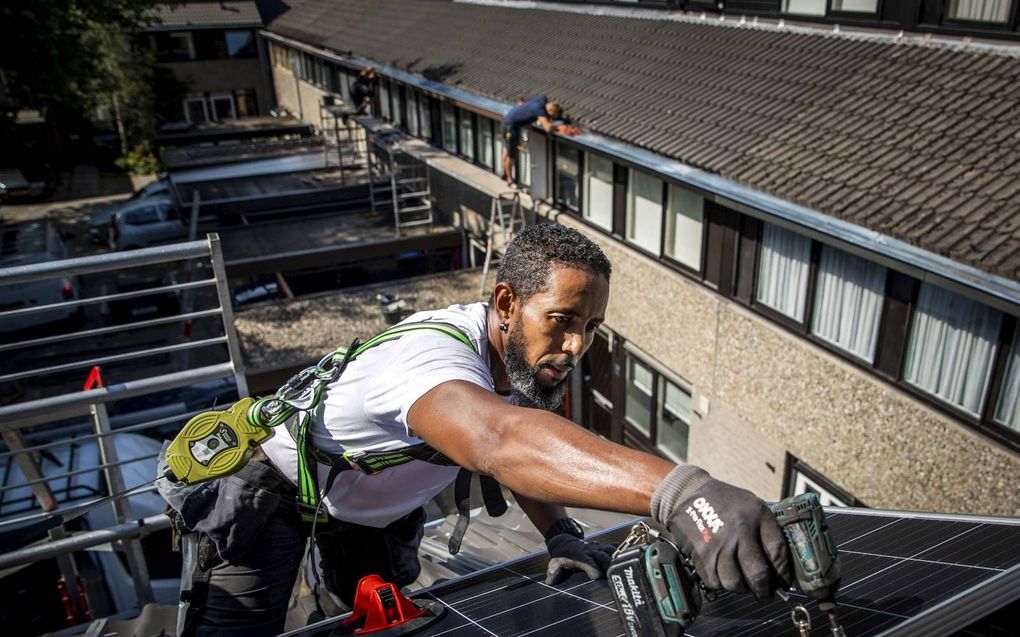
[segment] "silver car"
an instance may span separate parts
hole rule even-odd
[[[0,224],[0,268],[19,266],[64,259],[72,256],[70,249],[57,231],[48,221],[37,220],[16,224]],[[79,298],[79,282],[76,276],[58,276],[54,278],[15,285],[3,285],[0,280],[0,312],[61,303]],[[82,312],[80,307],[59,307],[47,311],[9,316],[0,316],[0,332],[5,334],[34,328],[62,321],[76,322],[81,320]]]
[[[188,227],[169,197],[152,197],[131,202],[120,209],[111,217],[108,234],[108,244],[111,250],[121,250],[134,249],[185,240],[188,234]]]

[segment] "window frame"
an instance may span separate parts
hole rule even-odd
[[[692,402],[691,415],[694,414],[693,403],[695,392],[692,385],[676,376],[672,371],[628,342],[623,342],[622,359],[623,372],[621,376],[620,405],[619,417],[622,425],[622,442],[633,447],[636,446],[670,461],[678,462],[676,458],[666,453],[659,444],[659,427],[660,413],[665,407],[663,387],[666,381],[690,396]],[[649,430],[647,434],[627,415],[627,394],[631,384],[630,373],[631,359],[650,370],[652,376],[651,383]],[[690,434],[694,421],[691,416],[686,424],[688,436],[686,450],[689,456]],[[686,458],[679,462],[686,462]]]
[[[615,224],[615,173],[617,164],[612,157],[598,153],[588,152],[581,171],[581,182],[579,186],[579,203],[578,217],[590,227],[604,233],[612,234]],[[611,195],[609,206],[609,222],[608,227],[603,226],[592,220],[588,215],[591,200],[589,182],[589,173],[592,158],[608,161],[610,167],[609,184]]]
[[[1004,20],[1000,22],[977,20],[966,18],[954,17],[950,15],[950,7],[952,0],[946,0],[942,4],[942,24],[964,28],[972,29],[1009,30],[1017,23],[1018,12],[1020,12],[1020,0],[1009,0],[1010,5],[1007,10]]]
[[[625,198],[623,238],[626,245],[658,260],[663,258],[665,235],[664,231],[667,202],[668,182],[656,173],[647,170],[628,167]],[[632,202],[634,201],[633,194],[633,184],[635,171],[639,171],[660,182],[660,203],[658,229],[658,241],[657,252],[653,252],[630,238]]]
[[[563,140],[554,138],[552,167],[553,187],[553,199],[556,206],[576,216],[580,216],[580,212],[584,204],[583,199],[584,195],[581,180],[584,173],[584,160],[585,152],[580,148],[571,144],[567,144]],[[563,199],[560,186],[560,174],[559,163],[561,148],[568,148],[577,153],[577,164],[578,168],[575,177],[577,184],[577,206],[572,206]]]
[[[663,261],[674,268],[690,275],[698,280],[703,280],[705,276],[708,250],[708,228],[710,220],[710,199],[700,191],[681,184],[666,181],[666,191],[664,203],[664,213],[662,225],[661,257]],[[671,214],[671,199],[673,190],[686,190],[700,197],[702,201],[701,220],[700,252],[698,269],[693,269],[667,253],[666,249],[668,233],[667,231]]]

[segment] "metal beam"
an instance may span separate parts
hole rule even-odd
[[[192,258],[208,256],[208,245],[203,241],[195,241],[122,252],[111,253],[46,262],[0,269],[0,279],[5,285],[9,285],[47,279],[136,267]]]
[[[236,277],[330,265],[378,257],[382,255],[421,250],[433,250],[447,248],[460,248],[462,239],[458,229],[414,236],[377,241],[354,242],[262,256],[249,257],[226,262],[225,266],[228,277]]]

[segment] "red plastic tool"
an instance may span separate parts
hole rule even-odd
[[[410,600],[403,596],[394,584],[386,582],[377,575],[367,575],[358,582],[352,613],[344,622],[345,626],[354,629],[354,635],[369,634],[401,625],[428,614],[428,610],[417,606]]]

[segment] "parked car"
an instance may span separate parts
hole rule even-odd
[[[135,201],[119,210],[111,217],[108,235],[108,244],[111,249],[118,250],[135,249],[187,239],[188,231],[185,218],[183,219],[169,197],[158,196]]]
[[[108,302],[102,309],[106,324],[120,324],[131,323],[178,314],[180,310],[179,291],[160,291],[150,294],[117,299]],[[169,275],[162,278],[132,278],[124,280],[117,279],[116,293],[134,292],[176,284],[175,276]]]
[[[44,219],[16,224],[0,224],[0,268],[26,265],[68,258],[72,255],[71,250],[54,226]],[[54,304],[79,298],[80,283],[77,277],[69,276],[13,285],[5,285],[0,280],[0,312],[24,308]],[[0,317],[0,334],[8,334],[62,321],[79,321],[83,315],[80,307],[63,307],[37,313]]]
[[[88,223],[88,232],[91,239],[96,243],[106,243],[111,219],[119,211],[135,206],[135,202],[142,200],[170,196],[170,186],[168,178],[164,177],[152,182],[134,192],[129,199],[111,204],[100,209],[92,215]]]
[[[43,181],[29,181],[20,169],[10,168],[0,169],[0,201],[8,203],[18,199],[32,199],[40,197],[47,192],[47,184]]]

